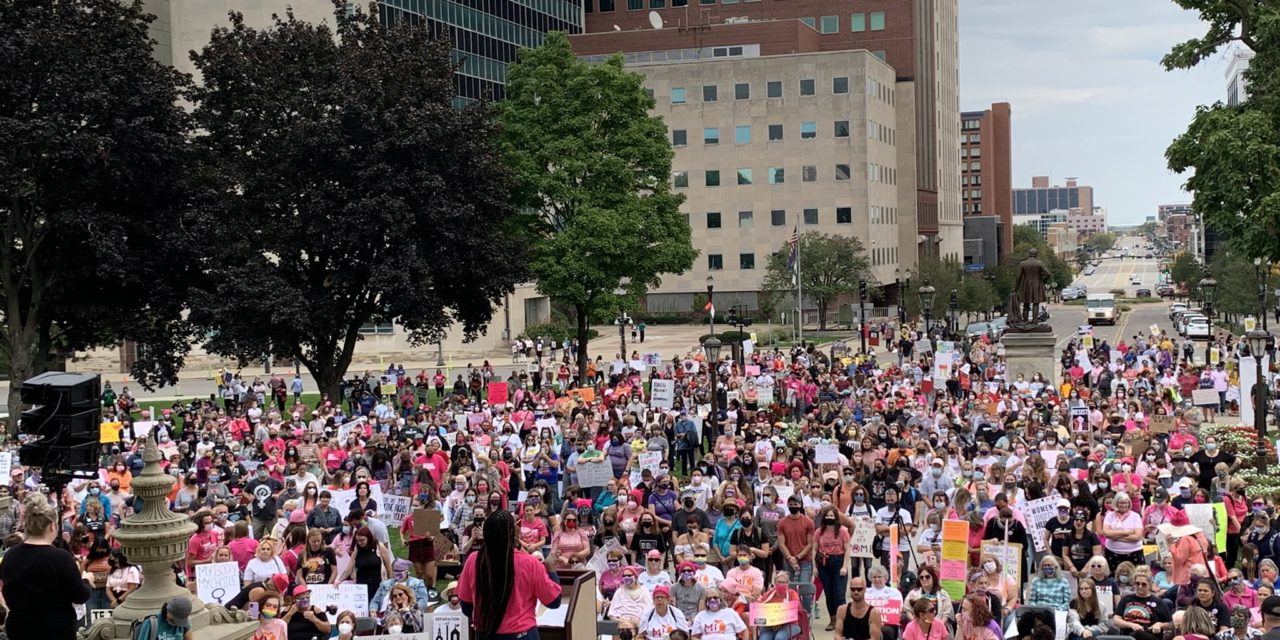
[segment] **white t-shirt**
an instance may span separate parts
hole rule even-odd
[[[739,614],[730,608],[723,607],[714,613],[708,610],[701,611],[695,616],[690,632],[693,637],[698,637],[704,640],[735,640],[736,635],[748,629]]]
[[[266,561],[261,560],[255,556],[247,564],[243,574],[243,579],[246,583],[270,579],[271,576],[278,573],[286,573],[286,568],[282,560],[278,557],[274,557]]]
[[[651,593],[659,586],[670,586],[672,583],[671,575],[665,571],[661,571],[654,576],[647,571],[643,571],[637,578],[639,584]]]
[[[660,616],[655,609],[651,609],[640,617],[639,631],[646,640],[667,640],[673,631],[678,630],[689,632],[690,626],[683,612],[673,605],[669,605],[666,616]]]
[[[899,547],[901,551],[907,551],[910,546],[908,533],[904,528],[912,524],[911,514],[905,509],[898,507],[896,508],[897,518],[896,522],[900,525],[899,538]],[[895,521],[893,512],[887,506],[878,509],[875,515],[875,525],[888,525]],[[883,536],[882,549],[886,550],[890,550],[890,539],[888,535]]]

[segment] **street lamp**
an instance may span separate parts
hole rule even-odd
[[[950,292],[949,306],[950,314],[950,319],[948,325],[948,332],[954,334],[958,329],[958,295],[957,290],[953,288]]]
[[[712,275],[708,275],[706,279],[706,286],[708,302],[711,306],[709,317],[709,333],[714,335],[714,305],[713,300],[714,282],[714,278]]]
[[[621,349],[621,358],[624,362],[629,360],[626,349],[626,334],[627,326],[631,324],[632,320],[626,313],[623,298],[626,294],[626,290],[622,288],[615,290],[615,295],[618,296],[619,312],[615,322],[619,327],[619,333]]]
[[[1212,325],[1213,315],[1214,294],[1217,284],[1216,280],[1211,277],[1207,277],[1202,279],[1199,283],[1203,296],[1203,303],[1205,314]]]
[[[1265,352],[1270,334],[1266,331],[1255,327],[1255,329],[1247,333],[1246,338],[1255,361],[1256,371],[1256,379],[1253,388],[1254,416],[1254,427],[1260,442],[1266,442],[1266,399],[1268,391],[1264,376],[1262,361],[1262,356]],[[1267,462],[1267,457],[1262,447],[1257,448],[1256,463],[1259,473],[1265,473]]]
[[[921,309],[925,320],[925,337],[930,336],[930,321],[934,302],[936,294],[936,290],[925,278],[924,285],[919,288],[918,293],[920,300]]]
[[[905,324],[905,297],[903,296],[904,288],[902,283],[902,279],[905,273],[901,268],[895,268],[894,274],[895,278],[895,289],[897,293],[898,301],[898,317],[900,325]]]
[[[710,386],[710,411],[709,418],[713,429],[704,429],[704,434],[709,434],[712,442],[719,436],[715,431],[718,427],[717,418],[717,389],[718,365],[721,347],[721,341],[713,334],[703,342],[703,347],[707,357],[709,382]]]

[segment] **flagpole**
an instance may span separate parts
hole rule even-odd
[[[803,336],[803,322],[804,318],[803,313],[802,281],[801,272],[801,251],[800,240],[797,232],[796,253],[796,270],[795,274],[796,278],[797,302],[798,316],[798,336],[802,346],[804,341]]]

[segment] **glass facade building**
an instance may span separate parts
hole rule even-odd
[[[381,19],[386,23],[409,21],[415,24],[425,22],[436,37],[448,38],[454,44],[453,59],[461,65],[455,77],[457,92],[455,103],[459,106],[482,99],[501,100],[504,96],[507,66],[516,60],[518,49],[540,46],[549,31],[563,31],[570,34],[582,33],[584,12],[581,2],[573,0],[380,0]]]
[[[1073,209],[1081,206],[1079,187],[1051,187],[1049,188],[1013,189],[1014,208],[1013,215],[1047,213],[1051,211]]]

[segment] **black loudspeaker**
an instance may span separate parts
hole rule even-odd
[[[59,410],[70,409],[84,409],[97,408],[102,396],[100,375],[79,374],[53,371],[44,373],[22,382],[21,397],[23,404],[58,406]]]
[[[101,411],[101,376],[54,372],[47,372],[23,382],[21,390],[22,403],[34,405],[31,409],[22,412],[18,432],[32,437],[19,449],[19,459],[22,464],[41,468],[46,475],[80,471],[89,472],[98,470]]]

